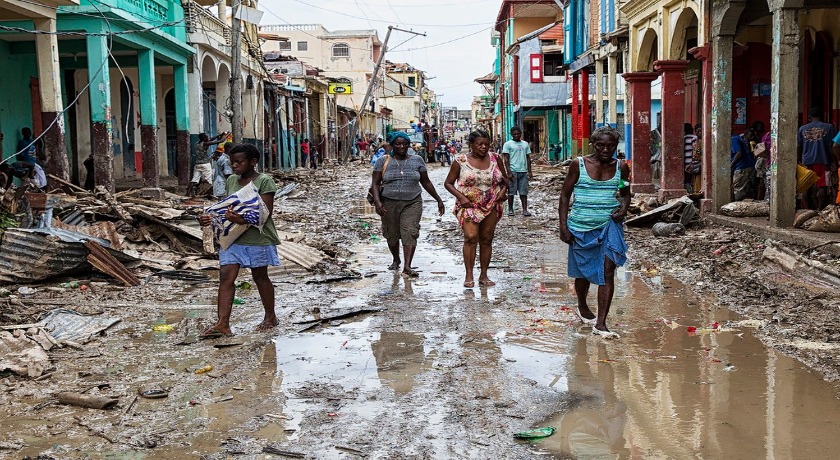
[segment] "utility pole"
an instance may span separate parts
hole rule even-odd
[[[380,55],[378,58],[373,72],[373,76],[365,94],[364,98],[351,132],[350,142],[354,143],[360,129],[363,116],[368,106],[369,100],[371,96],[385,55],[392,30],[395,30],[421,36],[426,36],[426,33],[420,33],[391,26],[389,25]],[[346,147],[348,152],[352,150],[352,145]],[[344,156],[343,151],[341,156]]]
[[[230,84],[230,92],[232,101],[231,106],[232,115],[231,120],[231,131],[234,142],[242,142],[243,138],[242,121],[243,121],[242,110],[242,90],[241,67],[241,21],[239,17],[241,4],[241,0],[233,0],[232,9],[232,43],[231,47],[232,65]]]

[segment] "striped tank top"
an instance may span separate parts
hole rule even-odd
[[[587,173],[583,157],[578,157],[580,171],[579,178],[574,188],[574,200],[570,214],[567,221],[567,225],[570,230],[578,232],[584,232],[602,228],[606,225],[611,218],[611,214],[621,206],[616,198],[616,194],[621,177],[620,162],[616,161],[616,173],[612,178],[602,181],[592,179]]]

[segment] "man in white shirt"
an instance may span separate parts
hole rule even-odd
[[[513,127],[510,131],[512,139],[505,143],[502,150],[506,168],[510,182],[508,189],[508,216],[514,216],[514,197],[518,192],[522,205],[522,215],[526,217],[532,215],[528,210],[527,198],[529,185],[529,180],[533,177],[530,157],[531,151],[529,144],[522,140],[522,130],[518,127]]]

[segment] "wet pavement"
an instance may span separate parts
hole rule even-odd
[[[123,378],[138,367],[164,374],[173,386],[167,407],[142,399],[134,412],[165,411],[172,419],[155,427],[157,447],[114,446],[82,429],[51,437],[46,433],[24,439],[29,447],[10,456],[34,455],[55,444],[82,445],[54,458],[267,458],[258,452],[266,445],[320,459],[371,458],[831,458],[840,448],[840,438],[832,435],[840,405],[837,388],[795,361],[764,346],[753,334],[754,324],[715,304],[715,299],[697,297],[690,288],[642,261],[631,261],[627,269],[620,269],[609,326],[623,337],[610,341],[594,337],[575,317],[573,283],[565,275],[565,245],[539,220],[554,213],[555,203],[532,195],[535,219],[503,218],[498,231],[490,276],[499,284],[492,288],[463,289],[463,267],[457,250],[460,238],[453,215],[434,216],[435,202],[426,201],[421,240],[415,260],[421,278],[407,279],[385,269],[391,259],[384,241],[375,235],[351,248],[350,268],[370,277],[325,285],[305,285],[299,272],[274,271],[283,328],[274,338],[240,333],[241,347],[215,350],[202,342],[186,352],[172,352],[172,339],[136,332],[127,347],[148,347],[147,362],[110,363]],[[163,319],[170,324],[212,317],[214,284],[167,298]],[[301,320],[360,308],[381,308],[385,310],[338,320],[299,333]],[[218,373],[208,394],[206,381],[186,372],[210,362],[225,362],[231,371]],[[260,315],[255,291],[246,296],[246,311],[234,310],[237,326],[256,324]],[[514,441],[512,433],[543,426],[555,426],[555,434],[537,442]],[[6,415],[2,422],[11,436],[41,422],[39,418]],[[350,204],[351,217],[375,230],[379,223],[368,206]],[[446,170],[432,166],[431,177],[451,210],[453,200],[441,185]],[[91,414],[83,409],[60,407],[50,414]],[[193,383],[175,383],[186,374]],[[124,430],[140,430],[130,422]]]

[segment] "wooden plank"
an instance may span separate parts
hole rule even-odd
[[[98,270],[111,276],[121,281],[127,286],[138,286],[141,284],[139,279],[132,273],[118,260],[99,244],[93,241],[87,241],[83,244],[91,251],[87,258],[88,262]]]
[[[90,193],[90,191],[76,185],[61,178],[51,174],[47,174],[47,177],[55,182],[67,187],[74,191],[85,193]]]

